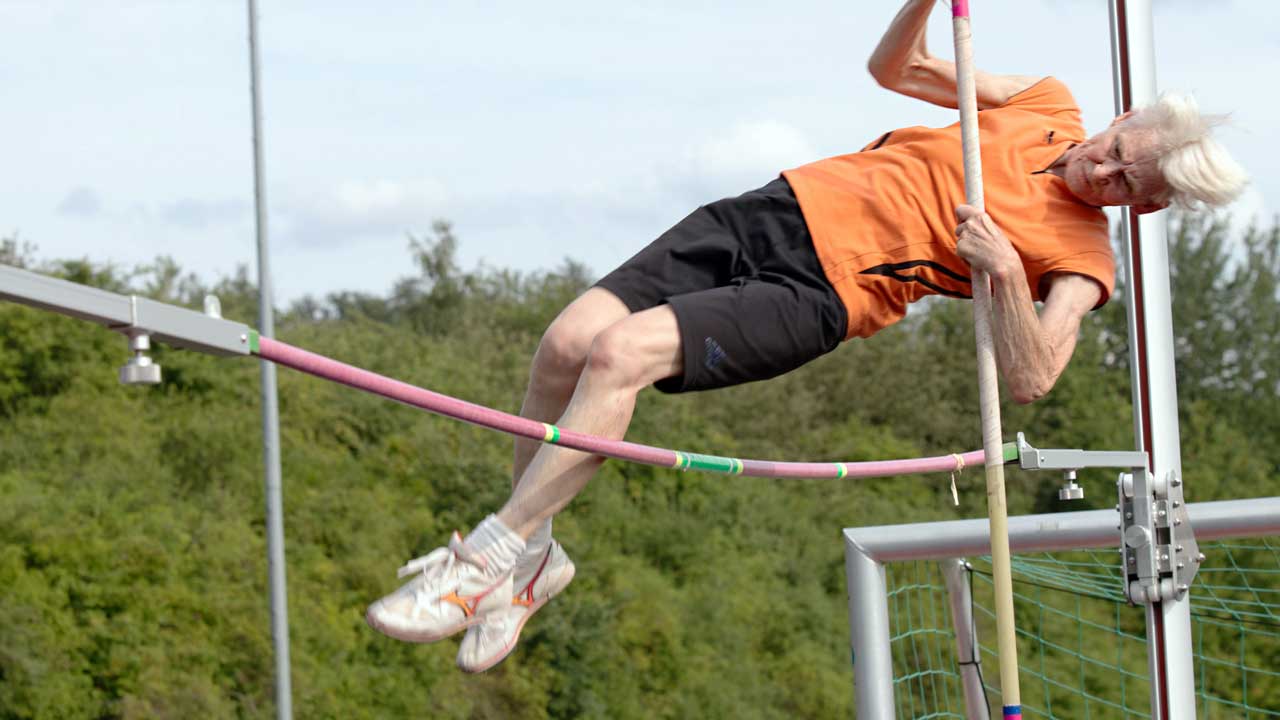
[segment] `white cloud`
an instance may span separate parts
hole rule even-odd
[[[668,225],[697,206],[724,197],[736,195],[760,187],[778,176],[781,171],[818,159],[820,155],[803,130],[790,123],[775,119],[737,120],[721,128],[704,129],[668,157],[659,157],[650,164],[645,180],[652,189],[650,204],[656,199],[673,213]],[[640,176],[641,170],[632,170],[631,176]],[[624,188],[633,185],[623,182]]]
[[[242,200],[207,200],[185,197],[172,202],[162,204],[159,215],[163,221],[185,228],[207,228],[212,226],[240,224],[249,219],[250,207]]]
[[[101,202],[96,192],[85,186],[78,186],[69,191],[56,206],[56,212],[59,216],[81,218],[93,218],[101,213]]]
[[[275,206],[272,219],[279,227],[274,229],[283,242],[308,247],[328,247],[379,239],[393,238],[402,244],[407,232],[426,232],[434,219],[442,215],[449,196],[442,182],[428,179],[407,181],[382,178],[369,180],[345,180],[334,185],[304,192],[291,192]]]
[[[791,125],[774,120],[737,122],[721,135],[706,139],[689,150],[687,170],[693,177],[710,178],[738,178],[765,176],[816,159],[813,147],[801,131]]]

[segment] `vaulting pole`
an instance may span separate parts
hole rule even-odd
[[[997,626],[998,653],[1004,720],[1021,720],[1021,710],[1005,486],[1002,459],[1002,435],[996,362],[991,326],[992,306],[990,283],[987,273],[974,270],[972,281],[982,431],[984,448]],[[952,0],[958,107],[960,111],[966,195],[966,203],[980,211],[984,211],[979,134],[968,0]]]

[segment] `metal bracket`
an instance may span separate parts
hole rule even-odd
[[[161,382],[161,367],[152,360],[146,352],[151,348],[149,331],[136,327],[138,313],[137,296],[129,296],[129,306],[130,322],[128,326],[117,328],[119,332],[126,335],[131,356],[127,363],[119,369],[119,382],[124,385],[157,384]]]
[[[1017,447],[1020,467],[1026,470],[1062,470],[1067,483],[1059,492],[1060,499],[1075,499],[1083,496],[1083,489],[1075,482],[1077,470],[1092,467],[1128,468],[1129,472],[1121,473],[1117,483],[1118,503],[1115,508],[1120,514],[1122,566],[1125,572],[1125,595],[1132,604],[1147,604],[1181,598],[1188,590],[1204,558],[1198,547],[1184,501],[1182,481],[1178,472],[1157,477],[1149,471],[1147,453],[1139,451],[1090,451],[1034,448],[1026,440],[1023,433],[1017,433]]]
[[[130,350],[132,355],[126,364],[119,369],[119,379],[122,384],[130,385],[145,384],[157,384],[161,382],[162,370],[149,356],[151,331],[140,327],[139,305],[153,302],[132,294],[128,299],[128,307],[129,321],[127,325],[120,325],[112,328],[127,336]],[[204,316],[214,319],[221,319],[221,306],[217,296],[209,294],[204,297]]]
[[[1136,451],[1090,451],[1070,449],[1037,449],[1026,441],[1024,433],[1018,432],[1016,442],[1020,467],[1025,470],[1059,470],[1063,472],[1065,484],[1059,491],[1059,498],[1063,500],[1073,500],[1084,498],[1084,490],[1076,481],[1078,470],[1086,468],[1145,468],[1147,464],[1147,453]]]
[[[1127,598],[1134,605],[1181,599],[1189,589],[1195,575],[1204,559],[1198,548],[1183,497],[1181,477],[1176,471],[1158,479],[1144,468],[1135,468],[1133,472],[1120,474],[1117,484],[1119,502],[1116,507],[1121,517],[1119,528],[1122,534],[1121,553],[1126,580],[1124,589]]]

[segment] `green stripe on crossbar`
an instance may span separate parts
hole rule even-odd
[[[250,353],[255,354],[259,354],[260,346],[259,333],[255,330],[249,330],[249,345]]]
[[[693,453],[682,453],[687,459],[686,467],[692,469],[735,474],[742,473],[742,463],[737,459],[726,457]]]
[[[1019,452],[1016,443],[1003,443],[1003,461],[1006,463],[1015,462],[1020,459]]]

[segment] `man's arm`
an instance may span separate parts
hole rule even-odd
[[[1037,316],[1020,259],[1008,240],[985,213],[978,213],[970,206],[960,205],[956,212],[961,223],[957,230],[957,251],[976,270],[984,270],[990,275],[993,287],[993,335],[999,367],[1016,402],[1031,403],[1047,394],[1066,367],[1074,351],[1081,320],[1101,299],[1102,290],[1094,280],[1079,274],[1061,273],[1049,276],[1049,287],[1041,313]]]
[[[926,25],[935,0],[908,0],[894,19],[868,62],[868,70],[881,86],[899,93],[950,108],[957,108],[955,63],[929,55],[926,40]],[[1040,77],[1015,75],[995,75],[975,70],[975,84],[979,110],[1002,106],[1008,99],[1039,81]]]

